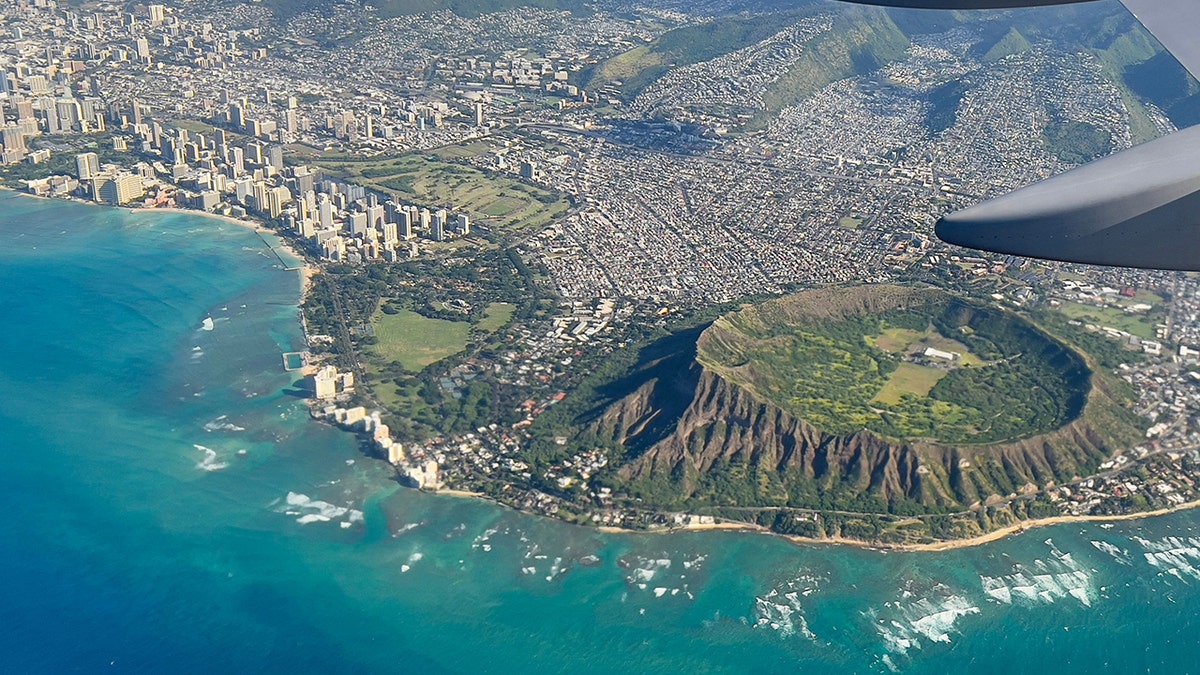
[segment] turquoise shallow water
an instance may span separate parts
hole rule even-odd
[[[1138,522],[1046,528],[986,546],[941,554],[896,554],[832,547],[797,547],[773,538],[741,534],[605,535],[456,498],[433,497],[394,487],[381,463],[361,456],[352,438],[309,421],[279,354],[301,347],[295,307],[299,284],[255,233],[217,221],[185,215],[137,214],[0,193],[0,622],[0,672],[359,673],[525,672],[622,673],[945,672],[1192,672],[1200,629],[1200,517],[1192,513]],[[594,568],[578,564],[585,554],[602,559]]]

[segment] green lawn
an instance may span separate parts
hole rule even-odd
[[[483,220],[500,229],[535,227],[544,226],[568,210],[569,204],[563,195],[501,175],[491,175],[471,167],[446,162],[426,154],[408,154],[362,160],[340,156],[314,158],[313,163],[350,182],[392,195],[403,201],[432,208],[443,206],[468,213],[477,222]],[[453,153],[449,148],[438,151],[444,157],[458,157],[480,152],[479,147],[461,146]]]
[[[477,156],[490,152],[492,147],[489,143],[481,141],[474,141],[472,142],[447,146],[433,150],[432,154],[444,159],[458,159]]]
[[[490,303],[486,310],[484,318],[476,324],[476,328],[480,331],[488,333],[495,332],[507,324],[516,310],[516,306],[509,303]]]
[[[955,340],[945,337],[935,331],[931,334],[926,336],[918,343],[922,351],[927,347],[959,354],[958,364],[964,366],[976,366],[983,365],[983,360],[970,351],[966,345]]]
[[[1145,315],[1130,314],[1116,308],[1103,308],[1072,302],[1065,302],[1059,308],[1067,317],[1084,322],[1121,330],[1145,339],[1155,339],[1154,322]]]
[[[890,406],[898,405],[902,400],[903,394],[908,393],[922,398],[927,397],[935,385],[946,376],[947,372],[939,369],[908,363],[902,363],[892,374],[889,380],[872,401]]]
[[[400,363],[406,370],[417,372],[429,365],[466,349],[470,323],[426,318],[408,309],[395,314],[378,313],[373,322],[378,342],[372,350],[385,361]]]
[[[866,338],[868,343],[884,351],[895,354],[901,354],[907,351],[911,345],[922,338],[924,334],[914,330],[898,328],[887,328],[878,336],[870,336]]]
[[[921,351],[928,347],[960,354],[959,364],[965,366],[978,366],[983,364],[982,360],[970,351],[968,347],[962,343],[942,335],[931,325],[925,332],[919,332],[911,329],[885,328],[879,336],[867,336],[867,342],[884,351],[894,354],[902,354]]]

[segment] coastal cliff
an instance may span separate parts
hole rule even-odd
[[[926,508],[961,508],[1045,485],[1067,482],[1088,475],[1120,446],[1083,418],[1053,432],[1025,440],[985,446],[947,446],[931,443],[902,443],[866,431],[833,436],[757,397],[693,361],[691,365],[666,377],[651,376],[633,392],[603,408],[587,426],[590,433],[628,448],[630,459],[620,470],[621,478],[631,481],[671,476],[682,500],[695,496],[703,475],[741,464],[777,474],[780,486],[797,488],[782,492],[770,489],[771,481],[757,492],[756,503],[819,507],[822,503],[803,499],[819,490],[847,497],[866,495],[887,503],[906,501]],[[661,403],[686,395],[687,406]]]
[[[1140,439],[1135,417],[1117,400],[1104,379],[1087,375],[1077,416],[1054,429],[1003,442],[973,444],[894,438],[865,429],[843,433],[829,432],[758,392],[753,378],[742,378],[744,365],[710,365],[709,358],[740,337],[724,320],[645,347],[638,362],[619,378],[598,388],[594,404],[576,419],[579,435],[620,451],[614,482],[646,505],[735,516],[740,511],[767,525],[753,509],[830,511],[891,517],[978,513],[960,533],[972,536],[1031,516],[1027,507],[1045,488],[1069,484],[1094,474],[1109,457]],[[935,298],[937,291],[881,287],[870,292],[841,292],[836,303],[826,296],[742,310],[770,314],[773,322],[798,322],[814,318],[834,319],[881,312]],[[831,536],[830,528],[816,529],[816,535]]]

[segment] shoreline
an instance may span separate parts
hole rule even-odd
[[[869,542],[838,537],[828,538],[815,538],[781,534],[757,525],[727,521],[710,524],[699,524],[648,530],[640,530],[609,526],[597,527],[599,531],[607,533],[663,535],[687,532],[719,531],[738,531],[781,538],[799,546],[848,546],[878,551],[899,552],[943,552],[974,547],[996,542],[1011,536],[1046,527],[1079,523],[1106,523],[1137,520],[1184,512],[1200,507],[1200,499],[1171,507],[1144,512],[1115,515],[1058,516],[1020,522],[972,538],[924,543],[903,544],[880,542]]]
[[[428,491],[429,494],[460,498],[480,499],[494,503],[499,503],[492,499],[487,495],[483,493],[466,490],[453,489],[447,488],[443,488],[432,491]]]
[[[241,219],[226,215],[179,207],[157,207],[134,206],[130,207],[113,207],[140,214],[167,213],[178,213],[207,218],[251,230],[260,236],[267,235],[275,238],[277,245],[295,259],[299,266],[289,269],[285,262],[285,271],[298,271],[301,279],[301,295],[298,308],[302,305],[311,286],[313,277],[320,272],[319,268],[311,263],[305,256],[298,252],[293,244],[260,221],[253,219]],[[275,247],[264,240],[273,251]]]
[[[207,218],[251,230],[262,237],[268,235],[274,237],[279,247],[296,260],[298,267],[288,267],[285,261],[281,260],[285,271],[299,271],[301,283],[301,296],[297,305],[299,309],[303,304],[311,287],[314,276],[321,272],[320,268],[309,261],[304,255],[300,254],[292,243],[258,220],[250,219],[241,219],[230,216],[194,209],[179,207],[118,206],[94,202],[73,197],[54,197],[35,194],[6,185],[0,184],[0,190],[29,198],[50,201],[63,201],[82,205],[113,208],[137,214],[172,213],[184,214]],[[264,239],[264,244],[274,251],[276,247],[272,245]]]
[[[840,537],[817,538],[780,534],[758,525],[733,521],[692,524],[652,529],[632,529],[607,525],[591,528],[606,534],[630,534],[655,535],[719,531],[752,533],[781,538],[799,546],[847,546],[880,551],[909,552],[943,552],[974,547],[996,542],[1008,537],[1044,527],[1077,523],[1100,523],[1138,520],[1183,512],[1200,507],[1200,499],[1166,508],[1143,512],[1117,515],[1057,516],[1020,522],[970,538],[923,543],[901,543],[869,542]],[[292,243],[260,221],[180,207],[114,206],[68,197],[53,197],[33,194],[0,184],[0,190],[35,199],[72,202],[84,205],[114,208],[137,214],[170,213],[186,214],[212,219],[256,232],[269,249],[281,248],[297,261],[298,266],[289,268],[281,258],[285,271],[299,271],[301,280],[301,291],[296,307],[300,310],[311,287],[314,276],[321,272],[320,268],[298,253]],[[442,488],[428,493],[458,498],[481,499],[529,516],[544,516],[508,506],[480,492],[449,488]],[[275,238],[276,246],[266,240],[264,234]],[[550,516],[555,520],[569,524],[576,524]]]

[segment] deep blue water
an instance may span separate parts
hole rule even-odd
[[[838,547],[797,547],[774,538],[744,534],[606,535],[457,498],[429,496],[395,487],[382,463],[360,456],[351,437],[309,421],[279,354],[302,347],[295,308],[300,284],[256,233],[218,221],[182,214],[139,214],[0,193],[0,623],[0,672],[236,673],[523,672],[623,673],[964,672],[1192,672],[1200,633],[1200,517],[1192,513],[1136,522],[1049,527],[976,548],[936,554],[883,553]],[[597,568],[577,564],[588,553],[602,558]]]

